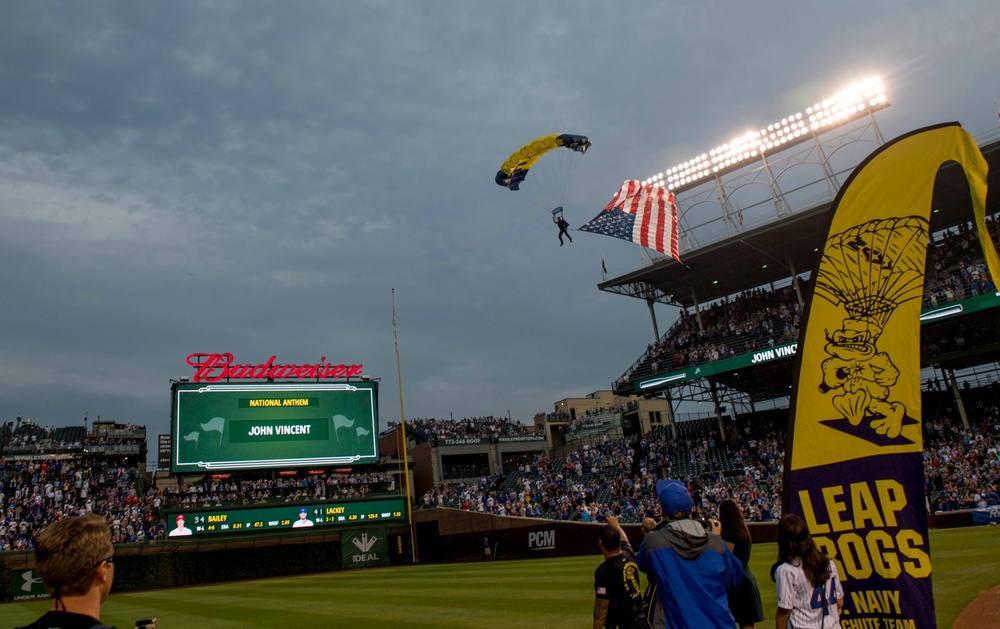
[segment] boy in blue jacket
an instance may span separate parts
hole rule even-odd
[[[700,522],[690,519],[692,499],[686,486],[675,480],[660,480],[655,487],[664,521],[644,538],[636,558],[639,567],[657,588],[651,618],[653,629],[711,628],[733,629],[735,621],[729,610],[726,591],[736,586],[743,579],[743,566],[716,532],[708,532]]]

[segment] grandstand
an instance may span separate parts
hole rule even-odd
[[[824,161],[823,177],[805,186],[832,181],[824,200],[794,205],[774,187],[769,189],[769,215],[756,203],[756,221],[736,229],[728,222],[726,185],[742,186],[744,174],[719,183],[724,203],[719,217],[692,228],[681,263],[661,256],[640,269],[602,282],[599,290],[679,308],[680,318],[611,385],[617,395],[635,394],[666,399],[710,402],[720,422],[726,406],[733,413],[752,413],[761,401],[787,402],[801,313],[809,286],[810,270],[816,267],[832,207],[833,193],[841,182],[835,166]],[[976,231],[972,226],[969,192],[960,169],[954,164],[941,169],[935,187],[922,326],[922,367],[928,368],[928,382],[947,383],[961,408],[960,392],[951,384],[962,378],[974,386],[997,382],[1000,329],[996,288],[985,269]],[[1000,140],[994,134],[979,139],[990,169],[989,185],[999,187]],[[703,189],[697,189],[677,199],[682,217],[705,204]],[[997,217],[1000,207],[997,194],[987,198],[988,225],[995,242],[1000,232]],[[724,221],[732,233],[713,241]],[[862,142],[863,133],[855,132],[853,142]],[[709,244],[693,246],[699,237]]]
[[[780,516],[780,509],[787,409],[773,409],[724,421],[728,441],[721,441],[715,418],[695,419],[653,429],[641,437],[608,437],[577,446],[564,455],[550,460],[540,455],[513,471],[473,480],[439,483],[422,495],[420,507],[441,507],[498,515],[584,522],[599,521],[610,512],[626,523],[637,523],[658,510],[650,488],[663,475],[688,481],[703,512],[712,516],[720,502],[728,497],[740,501],[749,522],[772,522]],[[1000,483],[1000,385],[974,387],[964,392],[973,420],[969,428],[962,426],[950,391],[929,391],[924,394],[925,475],[929,510],[938,513],[999,505],[998,490]]]
[[[33,547],[34,540],[43,528],[60,517],[92,511],[106,516],[111,523],[115,543],[153,539],[160,531],[145,500],[148,486],[145,472],[146,450],[146,428],[136,425],[97,421],[90,426],[42,427],[28,419],[19,418],[3,423],[0,436],[0,550],[24,550]]]
[[[27,418],[5,422],[0,429],[0,551],[21,551],[31,549],[39,532],[56,519],[91,511],[105,516],[111,524],[114,543],[148,543],[163,540],[166,531],[165,512],[217,508],[322,504],[328,501],[357,501],[380,496],[400,496],[399,479],[382,465],[337,468],[190,474],[179,478],[164,471],[155,475],[146,471],[147,442],[145,426],[99,421],[90,426],[42,427]]]

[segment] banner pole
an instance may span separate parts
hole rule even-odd
[[[414,563],[418,563],[417,550],[415,540],[415,532],[412,515],[412,507],[406,433],[401,370],[396,313],[395,289],[392,287],[392,318],[397,366],[397,373],[400,410],[400,423],[404,477],[407,509],[407,520],[411,535],[411,553],[414,559]]]

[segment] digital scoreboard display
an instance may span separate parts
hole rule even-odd
[[[183,473],[314,466],[369,464],[378,461],[378,432],[377,383],[372,381],[340,383],[303,383],[221,384],[175,383],[172,389],[173,405],[171,473]]]
[[[397,522],[406,523],[406,510],[405,499],[401,497],[379,499],[329,502],[304,505],[284,504],[272,506],[256,506],[174,511],[166,511],[167,537],[173,541],[214,535],[296,529],[304,532],[319,527],[344,526],[354,526],[371,523],[386,524]]]

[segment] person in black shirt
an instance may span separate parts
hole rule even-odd
[[[554,215],[552,220],[559,227],[559,233],[558,237],[560,242],[560,246],[564,246],[563,238],[564,234],[572,243],[572,239],[568,233],[569,224],[563,217],[561,213],[562,209],[560,206],[557,215],[555,210],[553,211]]]
[[[110,627],[99,622],[100,610],[110,591],[114,574],[113,550],[109,526],[103,517],[90,513],[84,516],[61,519],[46,528],[38,538],[35,551],[38,572],[52,599],[49,611],[24,629],[91,629],[95,627]]]
[[[637,629],[646,627],[642,606],[642,592],[639,579],[639,570],[634,559],[634,554],[625,533],[614,516],[608,515],[606,519],[608,523],[601,530],[599,537],[599,546],[605,560],[595,571],[595,589],[596,597],[593,618],[593,629]]]

